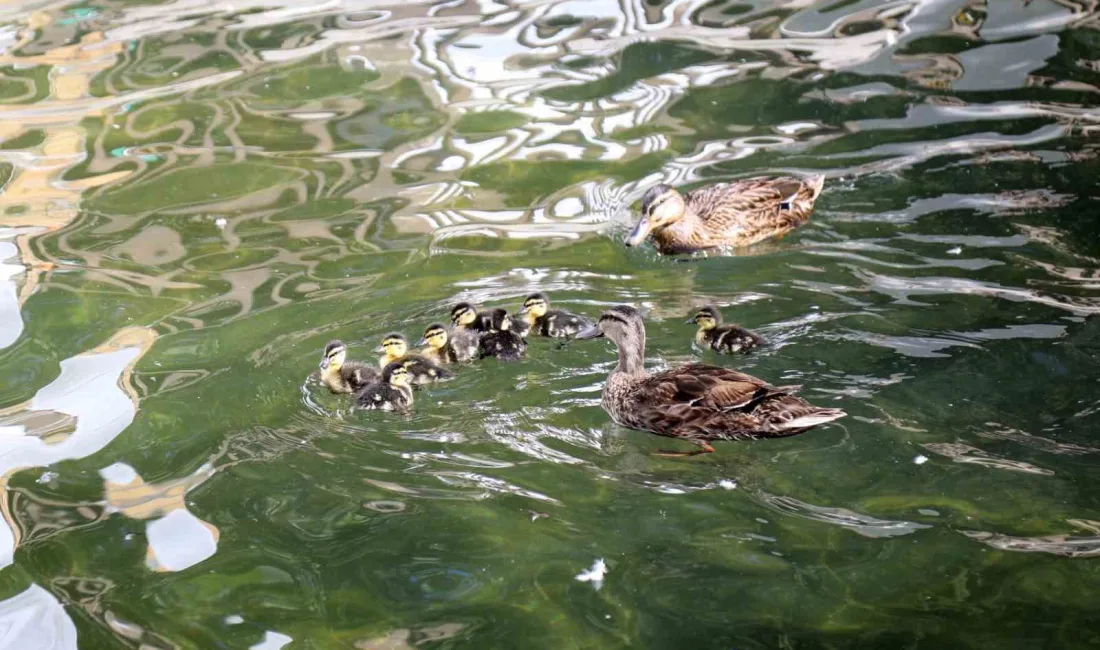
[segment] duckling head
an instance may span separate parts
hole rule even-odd
[[[382,374],[382,380],[393,386],[401,388],[408,388],[410,383],[410,374],[404,363],[399,362],[391,362],[384,367]]]
[[[417,345],[420,347],[429,346],[434,349],[438,350],[443,348],[447,345],[449,337],[446,328],[440,324],[431,324],[425,331],[422,338]]]
[[[686,209],[686,204],[683,196],[674,188],[666,184],[659,184],[646,192],[642,199],[641,216],[635,226],[624,242],[629,247],[638,246],[647,238],[650,233],[668,226],[674,223],[684,216]]]
[[[501,308],[492,309],[488,314],[488,321],[491,329],[495,331],[506,331],[510,330],[512,326],[512,321],[506,309]]]
[[[347,354],[347,347],[342,341],[334,340],[326,344],[320,364],[321,371],[339,371],[343,365]]]
[[[699,309],[693,317],[686,322],[690,324],[696,324],[702,330],[710,330],[715,328],[723,321],[720,313],[716,307],[709,305]]]
[[[466,302],[462,302],[454,306],[451,311],[451,322],[457,326],[467,327],[472,325],[477,318],[477,313],[472,304]]]
[[[522,309],[516,315],[526,320],[529,324],[533,324],[537,319],[545,316],[549,308],[549,301],[547,295],[541,292],[532,294],[525,298]]]
[[[380,346],[378,346],[374,351],[384,353],[380,360],[380,365],[384,367],[388,364],[406,355],[408,350],[408,343],[405,337],[399,333],[391,333],[384,338]]]

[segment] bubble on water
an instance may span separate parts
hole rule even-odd
[[[921,455],[917,455],[913,460],[914,464],[921,465],[925,463],[929,460],[927,456]]]

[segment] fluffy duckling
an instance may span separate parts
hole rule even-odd
[[[448,365],[458,362],[458,353],[450,341],[447,329],[442,324],[432,324],[425,331],[423,337],[417,345],[422,347],[421,355],[438,365]]]
[[[737,324],[722,325],[722,316],[716,307],[711,304],[700,309],[687,323],[696,324],[699,328],[695,337],[696,343],[702,347],[707,347],[720,354],[746,353],[753,349],[767,344],[766,340],[757,334],[744,328]]]
[[[408,353],[408,343],[405,337],[399,333],[391,333],[384,338],[382,343],[375,351],[383,353],[379,360],[379,366],[384,367],[391,363],[399,362],[408,370],[411,382],[415,384],[425,384],[453,378],[454,373],[437,365],[431,361],[420,355]]]
[[[409,382],[411,376],[409,371],[401,362],[392,362],[385,366],[378,380],[362,389],[356,396],[356,403],[361,407],[370,410],[405,411],[413,404],[413,392]]]
[[[526,354],[527,344],[524,338],[512,329],[513,321],[505,309],[497,308],[487,313],[490,331],[483,333],[479,338],[479,358],[494,357],[502,360],[513,361],[523,358]]]
[[[352,393],[379,379],[380,373],[374,368],[358,362],[346,362],[347,346],[341,341],[335,340],[328,343],[325,347],[320,365],[320,376],[322,381],[332,393],[343,394]]]
[[[459,361],[467,361],[478,358],[479,339],[483,330],[482,323],[484,319],[470,303],[463,302],[454,306],[451,311],[452,328],[449,337],[452,346]]]
[[[523,307],[517,314],[527,325],[529,329],[542,336],[556,338],[569,338],[575,336],[577,332],[594,324],[585,317],[562,310],[550,309],[549,300],[546,294],[540,292],[529,295],[524,301]]]
[[[815,203],[823,188],[824,175],[802,179],[790,177],[761,177],[703,187],[684,194],[668,185],[660,184],[647,191],[642,200],[642,216],[625,241],[627,246],[639,246],[647,237],[652,238],[661,254],[687,253],[718,248],[749,246],[771,237],[780,237],[808,221]]]
[[[785,437],[798,434],[847,415],[842,409],[818,407],[795,395],[797,386],[774,386],[758,378],[726,368],[693,363],[651,374],[645,370],[645,327],[641,316],[632,306],[620,305],[606,311],[595,325],[578,333],[577,340],[607,337],[618,347],[618,362],[604,385],[601,406],[618,425],[692,442],[699,448],[691,452],[666,452],[662,455],[681,456],[714,452],[708,441]]]

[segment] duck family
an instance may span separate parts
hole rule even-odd
[[[489,358],[518,362],[528,354],[527,336],[578,340],[607,339],[616,346],[618,361],[604,385],[600,404],[617,425],[687,441],[695,447],[689,451],[665,451],[660,455],[685,456],[714,452],[712,441],[788,437],[846,416],[843,410],[814,405],[796,394],[801,386],[779,386],[730,368],[693,363],[650,374],[644,366],[646,334],[642,315],[631,305],[619,305],[606,310],[596,319],[554,308],[545,292],[528,294],[514,315],[501,307],[482,310],[465,301],[450,308],[450,327],[434,322],[423,331],[418,352],[410,352],[408,341],[399,331],[386,335],[376,349],[381,355],[376,366],[347,359],[348,346],[337,339],[325,345],[320,364],[320,381],[333,393],[354,395],[356,405],[369,410],[408,411],[414,404],[414,386],[421,388],[454,378],[457,365]],[[802,179],[790,177],[756,178],[705,187],[684,194],[666,184],[653,187],[642,197],[641,216],[624,243],[635,247],[650,239],[661,254],[679,254],[747,246],[772,237],[780,237],[806,222],[823,187],[823,175]],[[693,312],[686,323],[696,326],[693,344],[720,354],[744,354],[768,344],[762,336],[735,323],[725,323],[716,305],[704,305]]]

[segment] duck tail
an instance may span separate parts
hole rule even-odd
[[[823,190],[825,179],[825,175],[817,175],[806,178],[803,185],[811,191],[810,202],[815,201]]]
[[[784,431],[795,430],[803,430],[818,426],[838,419],[847,416],[846,412],[840,409],[828,408],[819,408],[793,419],[778,424],[777,428]]]

